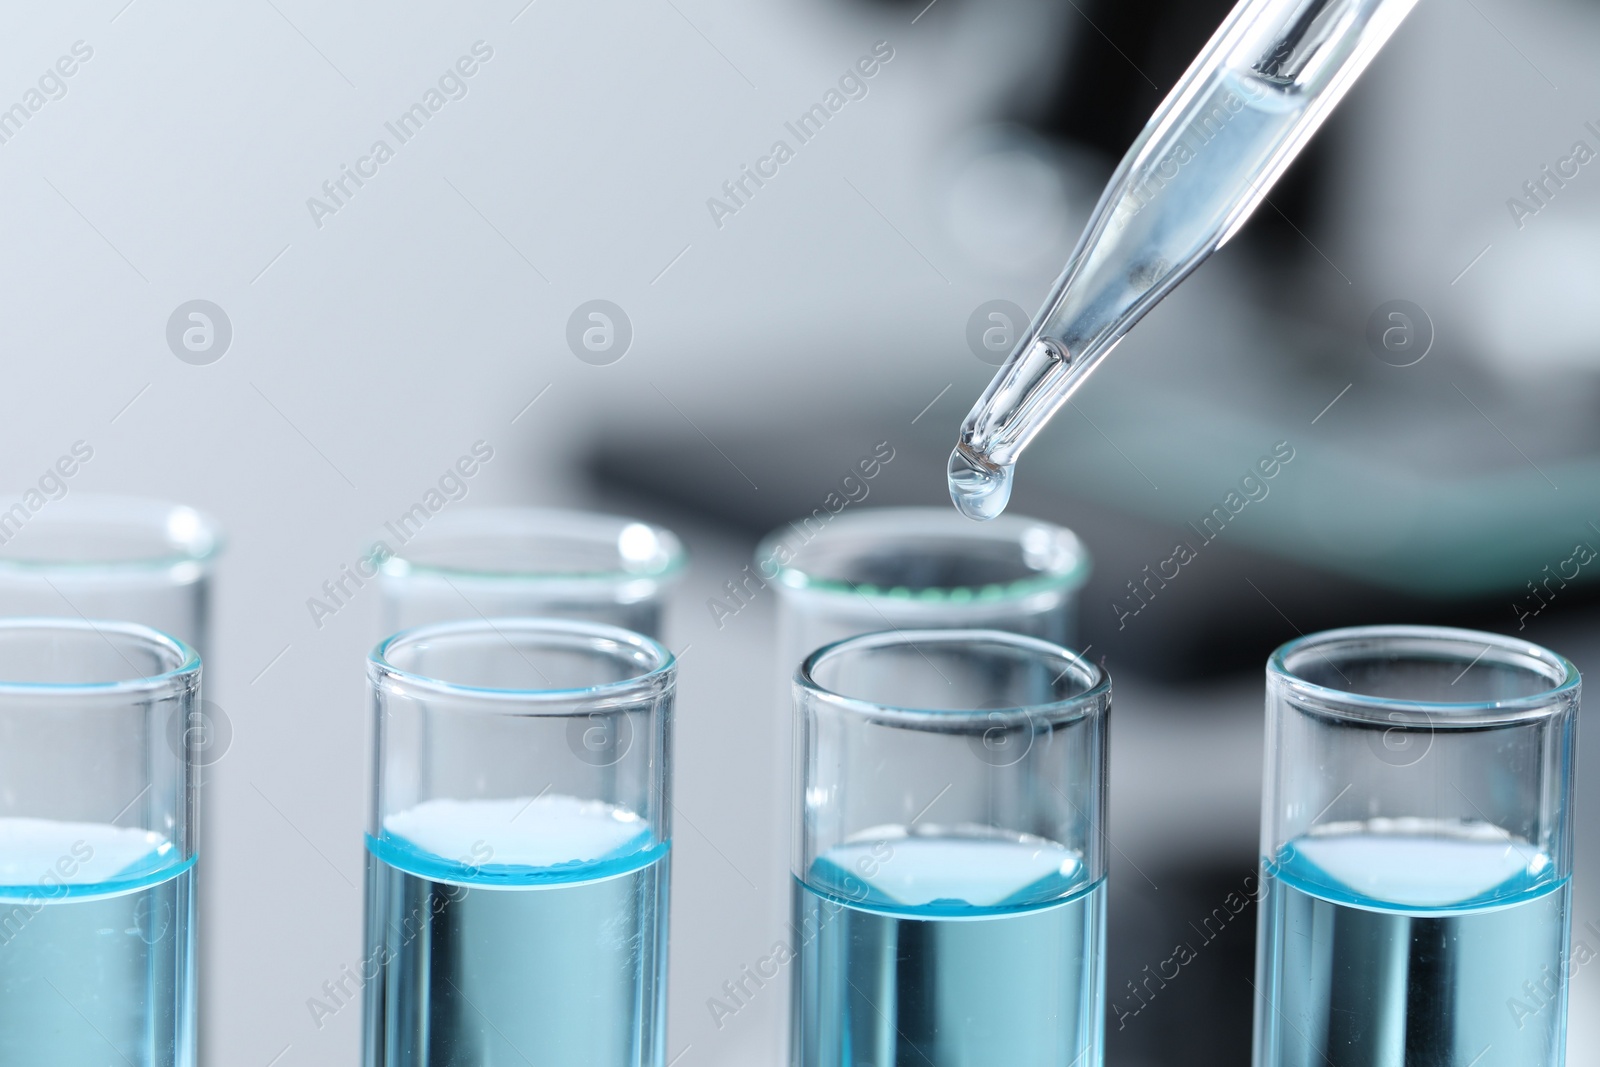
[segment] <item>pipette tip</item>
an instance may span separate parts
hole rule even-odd
[[[951,454],[948,466],[948,483],[952,500],[958,510],[968,518],[983,521],[994,519],[1004,511],[1011,495],[1013,466],[1009,465],[1002,466],[991,463],[964,443],[959,443]]]

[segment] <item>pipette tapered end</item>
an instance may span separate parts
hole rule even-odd
[[[998,517],[1008,504],[1012,488],[1012,465],[1001,466],[990,463],[963,444],[958,444],[951,454],[948,466],[948,482],[952,501],[961,513],[970,519],[985,521]]]

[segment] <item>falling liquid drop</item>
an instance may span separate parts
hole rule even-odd
[[[968,518],[983,521],[995,518],[1003,512],[1011,496],[1013,467],[990,464],[970,451],[963,445],[959,445],[952,451],[948,467],[948,482],[952,500],[958,510]]]

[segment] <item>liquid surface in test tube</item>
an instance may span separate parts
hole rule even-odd
[[[190,936],[193,901],[193,861],[176,861],[173,844],[155,833],[116,826],[25,818],[2,818],[0,826],[0,1065],[77,1065],[126,1064],[132,1067],[192,1067],[194,1051],[190,1043],[194,994]]]
[[[1568,936],[1568,882],[1549,879],[1552,861],[1529,843],[1443,825],[1426,834],[1357,832],[1304,837],[1288,844],[1268,871],[1262,926],[1264,959],[1281,959],[1280,972],[1270,977],[1258,1015],[1258,1067],[1368,1067],[1377,1063],[1410,1067],[1460,1067],[1491,1050],[1480,1062],[1533,1067],[1560,1064],[1563,1004],[1558,995]]]
[[[1103,1006],[1104,881],[1085,878],[1080,855],[1036,838],[918,836],[849,843],[823,853],[795,889],[799,966],[794,1039],[799,1067],[926,1064],[934,1066],[1054,1067],[1100,1065]]]
[[[665,911],[669,847],[650,843],[650,828],[635,815],[605,803],[549,794],[540,797],[472,801],[432,800],[387,818],[381,839],[367,838],[367,951],[362,965],[368,1020],[389,1019],[389,1030],[366,1035],[367,1067],[431,1067],[438,1064],[535,1064],[547,1067],[655,1067],[665,1037],[655,1029],[665,991],[660,972],[666,929],[656,921]]]

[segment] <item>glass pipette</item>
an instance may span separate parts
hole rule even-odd
[[[1205,259],[1234,235],[1417,0],[1241,0],[1146,125],[1116,170],[1041,312],[967,417],[948,468],[951,499],[969,518],[990,519],[1001,513],[1010,497],[1013,468],[1022,451],[1134,324]]]

